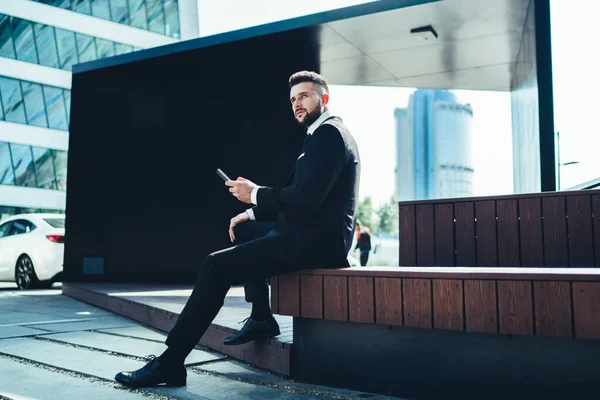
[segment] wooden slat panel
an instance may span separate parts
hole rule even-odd
[[[496,221],[495,200],[489,200],[487,201],[479,201],[475,203],[475,214],[476,220],[475,227],[477,247],[477,266],[497,266],[497,248]]]
[[[463,323],[464,319],[463,314],[463,289],[461,280],[449,280],[435,279],[433,282],[433,301],[434,323],[433,325],[435,329],[445,329],[462,331],[464,328]]]
[[[572,337],[571,292],[570,282],[556,282],[548,281],[544,282],[536,281],[534,283],[535,320],[536,326],[536,335],[542,336],[563,337]]]
[[[300,316],[308,318],[323,318],[323,277],[318,275],[301,275],[301,305]]]
[[[435,245],[435,266],[454,266],[454,213],[453,204],[436,204],[434,208]]]
[[[474,332],[497,333],[498,329],[496,293],[496,282],[492,280],[464,280],[464,287],[465,317],[466,331]]]
[[[519,242],[517,206],[517,200],[498,200],[496,203],[498,244],[498,265],[502,267],[516,267],[520,266]]]
[[[399,258],[399,265],[404,266],[417,266],[416,253],[416,230],[415,205],[405,206],[400,205],[399,210]]]
[[[544,246],[544,258],[546,267],[568,267],[567,250],[567,242],[565,197],[547,197],[542,199],[543,230]]]
[[[595,266],[600,268],[600,195],[593,195],[592,198],[593,223],[594,246],[595,260]]]
[[[404,320],[404,326],[422,328],[432,328],[432,320],[431,315],[432,311],[431,296],[431,281],[427,279],[403,279],[403,298]]]
[[[278,276],[274,276],[270,278],[270,294],[271,310],[274,314],[278,314],[279,312],[279,293]]]
[[[291,316],[300,316],[300,284],[299,275],[291,274],[279,275],[279,314]]]
[[[499,330],[501,334],[510,334],[533,335],[534,326],[532,296],[531,282],[525,281],[498,281],[498,297],[499,319]]]
[[[348,278],[345,276],[324,276],[323,286],[324,296],[324,318],[328,320],[343,321],[348,321]]]
[[[402,280],[394,278],[375,278],[376,324],[397,325],[403,325],[402,302]]]
[[[476,248],[474,210],[474,203],[470,202],[455,203],[455,211],[456,253],[456,266],[476,266],[476,255],[475,250]]]
[[[580,196],[570,196],[566,198],[567,212],[568,245],[569,249],[569,266],[578,268],[585,267],[594,267],[594,248],[592,232],[592,221],[591,200],[589,195],[582,195]]]
[[[372,277],[349,277],[349,309],[350,321],[354,322],[373,323],[375,322],[374,304],[374,282]]]
[[[600,339],[600,282],[575,282],[572,284],[573,292],[573,302],[575,337],[579,338],[594,339]]]
[[[435,251],[434,242],[435,238],[434,231],[434,225],[433,206],[428,204],[416,206],[416,219],[417,223],[416,227],[417,239],[417,265],[422,266],[435,266]]]
[[[542,220],[541,199],[537,198],[531,199],[519,199],[519,225],[520,235],[521,267],[542,267],[544,263],[542,228]]]

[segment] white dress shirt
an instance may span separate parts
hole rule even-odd
[[[320,117],[311,124],[307,130],[307,135],[312,135],[317,128],[326,120],[334,115],[329,111],[325,111],[327,112],[322,113]],[[252,190],[251,197],[251,202],[257,206],[257,193],[261,186],[257,186]],[[255,220],[254,213],[252,209],[247,209],[246,212],[251,220]],[[303,153],[297,158],[299,159],[305,154]]]

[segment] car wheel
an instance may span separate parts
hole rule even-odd
[[[37,288],[39,285],[39,281],[35,272],[33,264],[29,256],[23,255],[18,259],[17,264],[15,270],[15,281],[17,285],[20,290],[31,289]]]

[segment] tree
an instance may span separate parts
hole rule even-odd
[[[362,225],[370,228],[372,233],[373,233],[375,227],[373,224],[373,219],[374,215],[372,201],[371,197],[367,196],[361,201],[359,201],[357,209],[357,219]]]
[[[389,202],[385,203],[380,206],[376,212],[379,221],[378,228],[379,232],[384,234],[388,234],[392,235],[396,233],[398,229],[398,207],[396,198],[392,196]]]

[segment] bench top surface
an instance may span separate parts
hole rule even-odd
[[[405,267],[383,266],[375,266],[371,267],[358,267],[334,269],[307,269],[294,272],[293,274],[310,275],[345,276],[377,277],[400,278],[475,279],[492,279],[523,280],[600,281],[600,269],[592,268],[559,268],[489,267]]]

